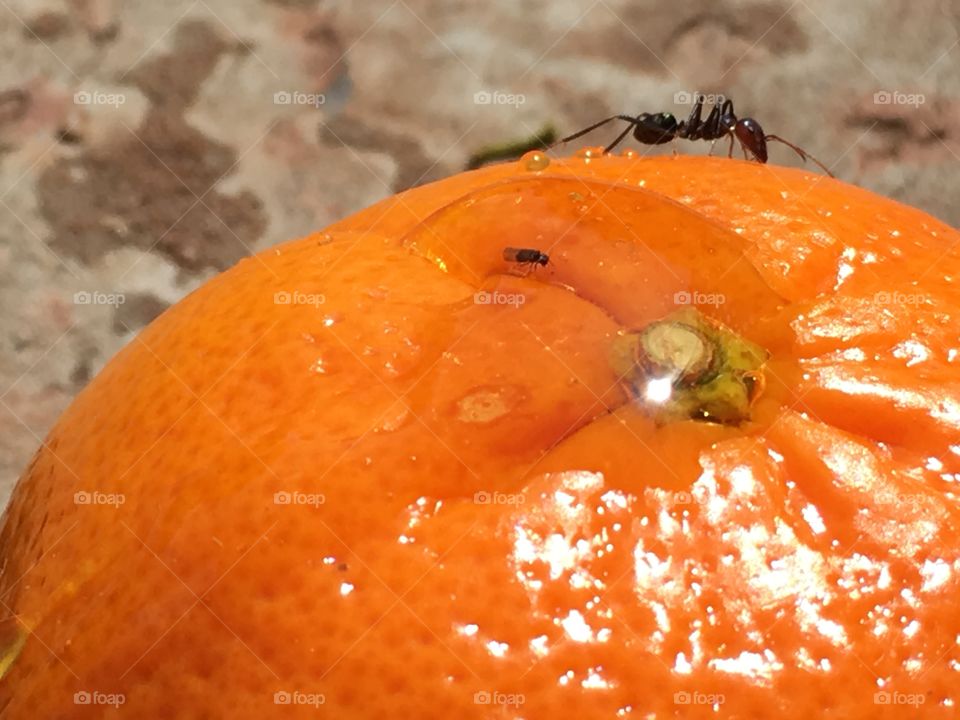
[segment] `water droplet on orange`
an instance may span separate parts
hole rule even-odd
[[[550,164],[550,159],[543,151],[529,151],[522,156],[520,160],[522,167],[528,171],[541,171],[547,168]]]
[[[588,147],[579,149],[576,153],[576,156],[583,159],[588,162],[592,159],[598,158],[604,155],[604,149],[598,146],[596,147]]]

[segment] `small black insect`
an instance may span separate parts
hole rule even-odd
[[[786,145],[795,151],[803,161],[810,159],[829,175],[834,176],[827,167],[799,147],[776,135],[765,134],[759,123],[751,118],[738,118],[734,111],[732,100],[717,101],[705,120],[701,118],[705,96],[698,95],[694,106],[686,120],[679,121],[670,113],[642,113],[634,117],[622,114],[609,117],[559,141],[564,143],[578,138],[612,121],[621,120],[630,124],[603,152],[609,152],[619,145],[632,130],[634,138],[641,143],[651,145],[664,144],[677,138],[692,140],[708,140],[713,142],[725,136],[731,138],[727,156],[732,158],[734,139],[738,140],[746,159],[750,153],[757,162],[766,163],[768,158],[767,141],[775,141]]]
[[[536,265],[545,266],[550,262],[549,257],[546,253],[536,249],[518,248],[506,247],[503,252],[503,259],[509,262],[514,262],[521,266],[526,266],[531,267]]]

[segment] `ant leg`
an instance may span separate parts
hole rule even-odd
[[[721,116],[719,107],[716,102],[705,120],[700,121],[699,112],[695,122],[689,124],[683,137],[693,140],[712,140],[721,137],[725,131],[721,122]]]
[[[766,135],[764,139],[768,141],[770,140],[774,140],[786,145],[795,151],[804,162],[809,159],[817,165],[830,177],[835,177],[831,171],[826,166],[811,155],[810,155],[797,146],[776,135]]]
[[[630,123],[626,128],[619,136],[604,149],[604,154],[610,153],[615,147],[621,143],[624,139],[634,128],[634,124]]]
[[[708,154],[708,156],[712,156],[712,154],[714,150],[716,142],[716,139],[715,139],[711,141],[710,148]]]
[[[614,115],[598,122],[576,133],[561,139],[555,144],[560,144],[572,141],[610,122],[617,120],[622,120],[631,123],[631,125],[636,124],[636,119],[626,115]]]
[[[516,263],[508,270],[508,274],[517,277],[523,278],[527,277],[530,273],[529,263]]]
[[[703,105],[705,99],[703,95],[697,93],[696,101],[687,118],[685,123],[685,127],[688,132],[695,131],[700,128],[702,124],[701,115]]]
[[[536,262],[531,262],[523,264],[524,271],[522,277],[526,278],[530,275],[536,273],[540,265]]]
[[[728,158],[732,159],[732,155],[734,146],[734,135],[731,133],[729,136],[730,141],[728,149]]]

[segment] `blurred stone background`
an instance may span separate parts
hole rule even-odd
[[[0,0],[0,319],[0,503],[59,414],[107,360],[167,306],[252,251],[310,232],[400,190],[458,172],[480,146],[530,136],[548,121],[565,135],[612,113],[668,110],[685,117],[684,98],[697,90],[732,97],[740,114],[757,117],[766,129],[805,147],[845,180],[925,209],[956,226],[960,221],[960,75],[960,3],[947,0],[893,0],[840,3],[829,0],[523,0],[340,0]],[[798,164],[788,148],[772,146],[771,163]],[[603,145],[617,134],[611,126],[588,140]],[[677,152],[706,152],[706,145],[680,142]]]

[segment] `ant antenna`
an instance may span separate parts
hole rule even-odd
[[[619,114],[604,119],[578,132],[563,138],[553,145],[549,146],[552,148],[557,146],[577,139],[609,123],[617,120],[626,121],[628,125],[625,131],[612,143],[606,148],[604,152],[608,152],[621,142],[626,136],[637,122],[636,118],[627,115]]]
[[[809,159],[821,168],[826,174],[832,178],[835,177],[831,171],[822,163],[814,157],[794,144],[776,135],[764,135],[764,141],[777,141],[793,149],[804,162]]]

